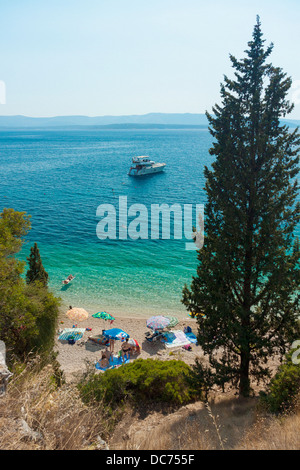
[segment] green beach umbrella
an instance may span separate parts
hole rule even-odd
[[[164,316],[170,320],[169,326],[168,324],[167,328],[171,328],[175,327],[178,323],[179,321],[177,317],[173,316],[166,315]]]
[[[98,312],[94,314],[93,313],[92,317],[102,319],[112,321],[116,319],[110,314],[106,312]]]

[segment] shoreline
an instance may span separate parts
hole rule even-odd
[[[147,308],[143,307],[139,309],[138,307],[131,308],[121,307],[116,307],[112,308],[109,304],[106,305],[107,307],[100,308],[91,303],[89,304],[86,302],[76,302],[76,298],[72,299],[74,302],[67,301],[61,298],[62,302],[59,308],[59,319],[65,315],[70,306],[77,308],[83,308],[89,313],[90,317],[95,313],[99,311],[104,311],[111,314],[113,316],[121,318],[129,318],[146,319],[152,316],[157,315],[169,315],[176,316],[180,320],[190,319],[187,311],[184,312],[184,306],[182,311],[177,311],[171,308],[169,309],[160,308],[160,309],[155,306],[152,308],[147,310]],[[55,296],[58,295],[52,291]]]

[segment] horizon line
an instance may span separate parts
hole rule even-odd
[[[161,115],[180,115],[184,116],[188,115],[201,116],[206,116],[206,112],[164,112],[155,111],[146,113],[138,114],[102,114],[97,115],[77,114],[66,114],[46,116],[33,116],[22,114],[0,114],[0,118],[5,118],[20,117],[32,119],[52,119],[59,118],[80,117],[91,118],[108,117],[106,118],[113,117],[127,117],[138,116]],[[300,121],[300,117],[297,118],[293,117],[290,118],[284,117],[281,119],[285,120],[296,121]]]

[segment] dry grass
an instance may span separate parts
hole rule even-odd
[[[169,414],[155,413],[138,422],[134,421],[127,435],[120,433],[121,439],[116,439],[112,444],[114,449],[169,450],[197,450],[230,449],[235,447],[243,435],[254,422],[256,402],[252,400],[240,400],[236,398],[225,399],[223,396],[221,402],[205,405],[201,402],[194,403],[181,408],[177,411]]]
[[[53,378],[53,367],[49,365],[38,371],[38,363],[30,362],[22,373],[14,377],[10,383],[6,397],[0,399],[0,449],[68,450],[93,448],[97,445],[97,437],[106,438],[109,432],[109,422],[101,406],[95,407],[88,407],[83,404],[74,385],[64,385],[58,388]]]
[[[296,408],[294,413],[280,418],[271,417],[258,412],[255,399],[239,399],[233,396],[227,398],[221,394],[217,395],[215,400],[207,406],[200,402],[185,406],[176,411],[149,410],[146,417],[138,414],[136,410],[127,410],[127,414],[115,424],[118,416],[106,416],[103,406],[85,406],[81,401],[75,384],[65,384],[58,388],[53,377],[53,367],[49,365],[40,369],[37,359],[27,365],[23,372],[15,375],[9,384],[7,396],[0,399],[0,449],[73,450],[101,448],[99,438],[109,442],[110,449],[143,450],[205,450],[224,449],[261,450],[300,450],[300,405]]]
[[[134,435],[128,440],[118,446],[119,450],[209,450],[214,449],[213,445],[206,437],[206,436],[192,429],[187,422],[182,424],[175,423],[171,425],[167,424],[158,427],[156,431],[145,432],[143,437]]]
[[[298,409],[295,413],[285,417],[277,418],[272,417],[272,418],[261,417],[250,430],[245,437],[244,441],[241,444],[240,449],[253,450],[300,450],[300,410]]]
[[[208,407],[198,403],[165,417],[157,415],[150,417],[142,422],[140,427],[134,424],[124,440],[115,443],[114,449],[138,450],[221,450],[225,449],[240,450],[300,450],[300,410],[289,416],[277,418],[264,415],[257,411],[256,400],[223,399],[219,402]]]

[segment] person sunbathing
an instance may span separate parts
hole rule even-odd
[[[112,360],[112,354],[109,350],[107,346],[106,347],[104,353],[103,353],[108,360],[109,362],[111,358]]]
[[[109,366],[109,361],[104,352],[102,354],[101,361],[100,359],[99,364],[101,368],[105,368]]]

